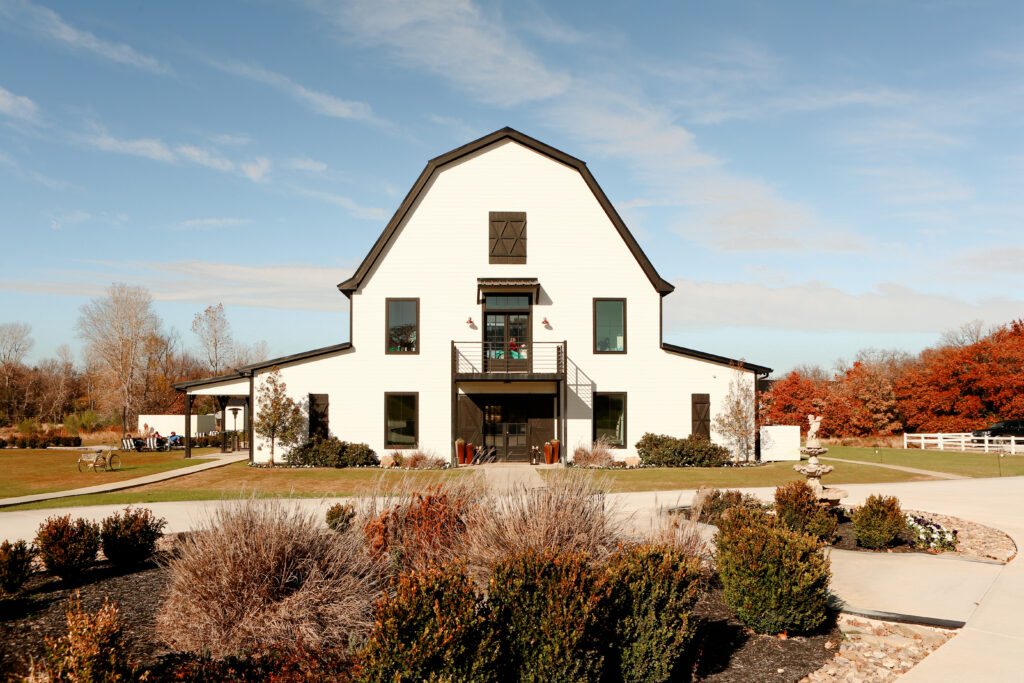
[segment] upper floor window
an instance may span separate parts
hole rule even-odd
[[[594,319],[594,353],[626,353],[626,299],[594,299],[593,315]]]
[[[526,264],[527,251],[526,212],[489,212],[489,264]]]
[[[386,354],[416,354],[419,350],[419,298],[404,299],[388,298],[386,302]]]

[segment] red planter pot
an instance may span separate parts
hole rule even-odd
[[[544,451],[545,463],[549,465],[552,464],[552,443],[544,443]]]
[[[559,461],[559,452],[560,442],[551,442],[551,451],[552,455],[550,464],[557,464]]]
[[[456,448],[457,462],[460,464],[466,464],[466,456],[467,444],[463,442],[456,442]]]
[[[465,451],[465,460],[464,464],[471,464],[476,452],[476,448],[471,444],[466,444]]]

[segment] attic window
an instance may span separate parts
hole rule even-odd
[[[526,264],[526,245],[527,236],[526,227],[526,212],[489,212],[489,264]]]

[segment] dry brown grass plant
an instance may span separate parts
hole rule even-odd
[[[485,491],[480,499],[476,513],[470,516],[463,544],[463,552],[469,568],[478,581],[483,581],[497,563],[512,555],[520,555],[529,550],[541,552],[556,549],[564,553],[585,553],[591,560],[599,562],[613,552],[623,538],[623,526],[613,506],[605,496],[609,483],[605,477],[592,477],[587,473],[572,469],[554,473],[546,479],[546,488],[517,487],[509,491]]]
[[[589,448],[582,445],[575,447],[573,459],[573,465],[581,467],[611,467],[615,461],[610,448],[610,443],[607,438],[603,436],[597,440],[593,442]]]
[[[380,594],[376,568],[366,552],[361,531],[334,532],[321,528],[319,516],[303,509],[297,501],[250,499],[224,504],[211,514],[203,529],[185,538],[168,564],[170,578],[166,598],[157,617],[159,631],[168,645],[178,650],[207,651],[215,656],[256,651],[267,647],[302,642],[306,647],[343,646],[368,632],[372,626],[373,604]]]

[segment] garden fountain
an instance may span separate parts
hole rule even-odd
[[[809,456],[808,463],[794,465],[794,470],[806,476],[808,484],[814,492],[818,500],[832,506],[848,495],[846,491],[839,489],[824,487],[821,482],[822,477],[832,472],[834,467],[830,465],[820,465],[818,456],[826,453],[828,449],[821,447],[817,434],[823,416],[808,415],[809,427],[806,445],[800,452]]]

